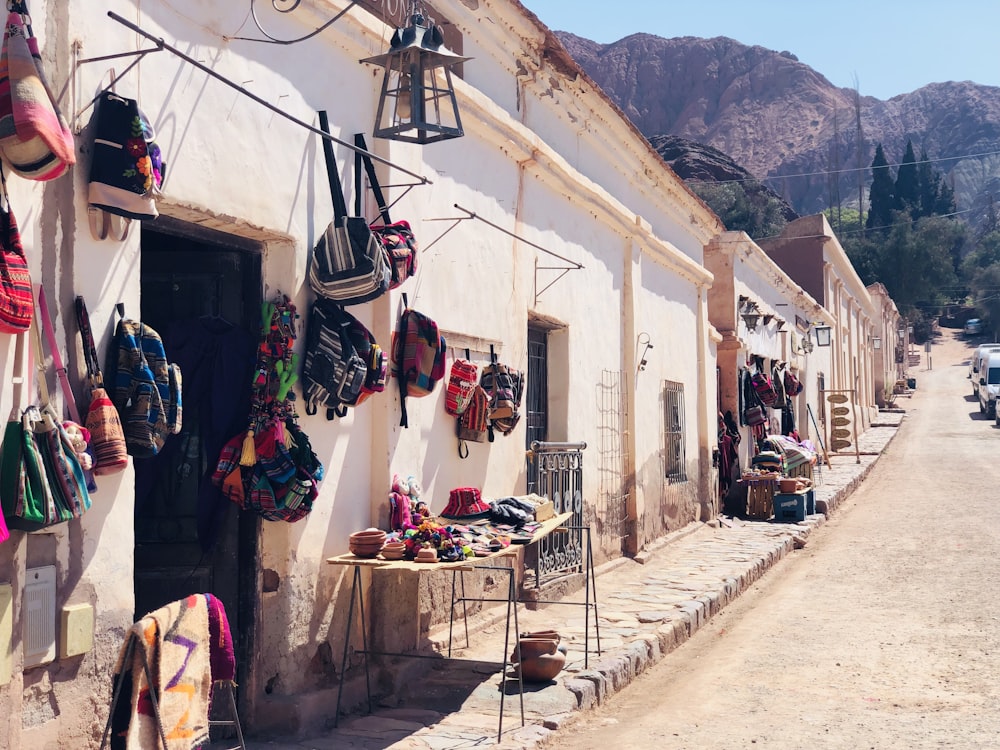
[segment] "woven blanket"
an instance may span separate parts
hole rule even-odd
[[[198,594],[169,604],[145,616],[133,625],[120,654],[115,673],[124,677],[122,695],[113,717],[112,750],[149,750],[162,747],[150,695],[151,688],[156,699],[167,750],[190,750],[208,741],[208,710],[211,685],[209,620],[207,596]],[[124,662],[131,639],[136,644],[129,663]],[[148,681],[144,663],[148,666],[153,685]],[[123,706],[126,695],[129,702]]]

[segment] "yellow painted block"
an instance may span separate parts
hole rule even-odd
[[[0,686],[9,683],[12,673],[12,626],[13,622],[12,611],[12,598],[13,594],[11,584],[0,584]]]
[[[94,610],[91,604],[64,605],[61,614],[60,652],[60,658],[66,658],[86,653],[93,649],[94,637]]]

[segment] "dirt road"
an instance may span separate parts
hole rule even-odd
[[[553,735],[547,746],[564,750],[602,748],[712,749],[761,748],[1000,748],[1000,599],[997,581],[1000,551],[1000,429],[981,416],[966,376],[972,345],[947,330],[930,354],[934,369],[910,368],[918,386],[914,395],[899,402],[908,412],[898,435],[867,480],[809,540],[808,545],[783,562],[682,646],[607,704]]]

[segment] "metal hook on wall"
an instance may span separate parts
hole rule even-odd
[[[637,348],[642,347],[641,353],[638,355],[639,362],[637,366],[637,373],[644,370],[648,364],[647,355],[648,350],[653,348],[649,334],[645,332],[639,332],[637,339]]]

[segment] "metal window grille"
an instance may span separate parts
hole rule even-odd
[[[614,537],[618,539],[624,552],[625,541],[629,535],[628,512],[629,488],[626,476],[626,468],[628,464],[628,446],[625,437],[626,429],[627,406],[622,387],[625,377],[624,372],[604,370],[598,389],[598,400],[600,416],[598,469],[600,493],[596,521],[599,532],[599,539],[611,542]]]
[[[665,417],[664,428],[666,476],[671,482],[687,481],[686,470],[685,439],[684,386],[680,383],[669,381],[664,381],[664,413]]]

